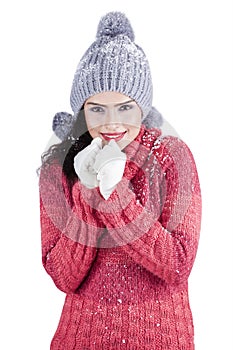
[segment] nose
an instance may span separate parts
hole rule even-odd
[[[117,111],[113,108],[109,108],[106,115],[105,122],[106,127],[113,128],[117,128],[121,122]]]

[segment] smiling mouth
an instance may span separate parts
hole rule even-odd
[[[113,140],[118,141],[120,140],[125,136],[126,132],[127,131],[120,133],[101,133],[101,137],[102,136],[104,140],[108,141]]]

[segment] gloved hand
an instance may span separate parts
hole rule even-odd
[[[113,139],[108,144],[104,146],[102,150],[97,154],[94,165],[94,169],[97,174],[97,179],[99,182],[99,188],[102,195],[105,199],[108,199],[118,183],[121,181],[124,171],[126,160],[126,153],[122,152],[117,144]]]
[[[99,185],[97,178],[97,171],[96,173],[93,167],[95,160],[96,156],[100,151],[102,148],[102,141],[100,137],[96,137],[98,138],[93,139],[90,145],[88,146],[77,154],[74,158],[74,167],[75,171],[79,178],[81,183],[87,187],[87,188],[91,189],[95,187],[98,187]]]

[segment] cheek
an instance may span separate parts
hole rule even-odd
[[[99,136],[99,134],[97,130],[92,128],[88,128],[89,133],[93,139]]]
[[[138,107],[137,109],[127,115],[126,122],[130,129],[134,130],[140,128],[141,126],[141,122],[142,118],[141,115],[141,111]]]
[[[90,119],[86,117],[85,117],[87,128],[89,132],[92,135],[90,136],[95,135],[95,137],[100,126],[100,123],[96,120]]]
[[[128,128],[131,134],[135,134],[138,133],[138,129],[140,129],[141,125],[141,115],[139,114],[133,117],[134,118],[129,118],[127,121]]]
[[[134,140],[137,136],[138,135],[140,130],[140,127],[141,123],[140,125],[132,127],[130,127],[129,132],[129,137],[130,141]]]

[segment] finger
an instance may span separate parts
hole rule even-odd
[[[91,143],[92,145],[96,145],[99,149],[102,149],[102,139],[99,137],[97,137],[93,139]]]
[[[120,149],[118,145],[115,140],[113,140],[113,139],[109,141],[108,146],[109,146],[114,149]]]

